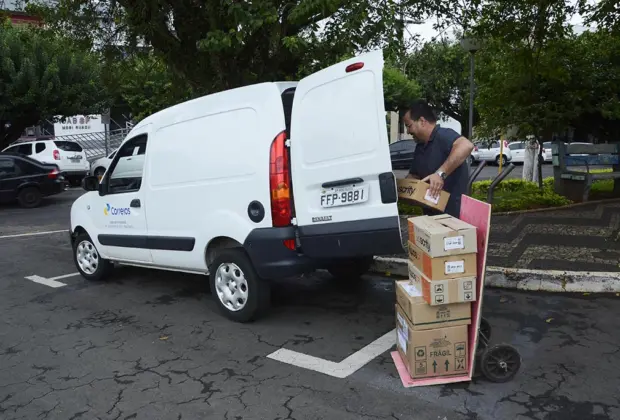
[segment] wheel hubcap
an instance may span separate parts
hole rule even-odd
[[[235,263],[224,263],[219,266],[216,272],[215,279],[215,284],[216,292],[221,303],[229,310],[235,312],[244,308],[247,302],[248,296],[248,283],[242,270]]]
[[[79,266],[82,271],[87,274],[91,275],[95,273],[98,267],[99,261],[99,256],[97,250],[91,242],[84,240],[78,244],[76,251],[76,259]]]

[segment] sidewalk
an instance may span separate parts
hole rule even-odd
[[[492,216],[487,262],[487,280],[492,285],[531,290],[599,292],[620,292],[620,202],[601,204],[594,204],[565,209],[540,212]],[[377,265],[377,271],[390,271],[395,274],[407,273],[400,259],[406,259],[407,255],[403,253],[387,264]],[[407,222],[403,216],[401,223],[404,247],[407,242]]]

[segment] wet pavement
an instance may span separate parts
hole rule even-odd
[[[483,311],[493,327],[492,343],[512,343],[522,355],[521,372],[509,383],[496,384],[477,376],[472,383],[403,389],[388,350],[346,378],[340,379],[267,358],[273,351],[284,348],[338,363],[394,328],[394,301],[393,278],[368,276],[351,286],[337,282],[325,272],[273,284],[274,306],[268,316],[252,324],[234,324],[217,313],[205,277],[135,268],[118,268],[108,283],[90,283],[75,275],[67,233],[59,232],[36,236],[14,236],[68,226],[68,208],[77,191],[42,208],[29,211],[0,207],[0,307],[0,419],[299,419],[446,419],[532,419],[549,420],[620,419],[620,296],[530,294],[501,290],[486,290]],[[67,285],[55,289],[24,278],[33,275],[54,279]]]

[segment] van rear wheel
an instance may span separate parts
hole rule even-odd
[[[250,322],[261,316],[268,308],[270,304],[270,284],[259,277],[245,251],[241,249],[230,248],[220,250],[213,261],[209,268],[210,276],[210,285],[213,297],[221,312],[228,318],[236,322]]]
[[[344,281],[358,280],[360,277],[368,272],[374,260],[372,256],[364,257],[335,261],[328,269],[328,271],[331,275],[339,280]]]

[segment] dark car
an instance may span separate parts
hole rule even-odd
[[[411,164],[416,145],[415,140],[403,140],[390,144],[390,151],[392,166],[393,169],[409,169],[411,166]]]
[[[66,188],[67,184],[64,177],[56,165],[50,164],[45,164],[28,157],[16,154],[6,153],[0,153],[0,203],[8,203],[16,201],[23,207],[28,208],[37,207],[41,202],[43,197],[54,195],[63,192]]]

